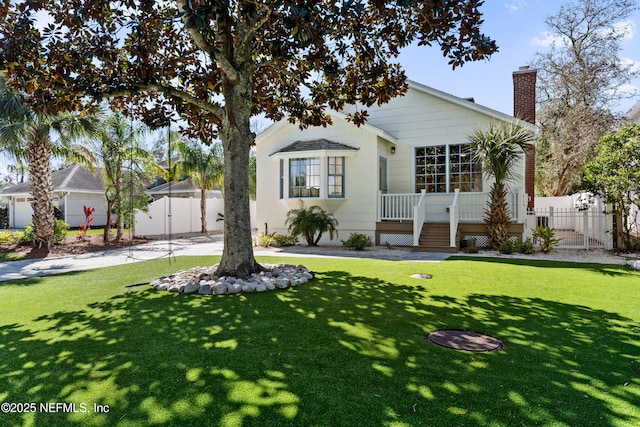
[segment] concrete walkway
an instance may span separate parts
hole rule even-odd
[[[223,248],[222,235],[213,235],[155,241],[137,246],[56,258],[22,260],[0,263],[0,281],[4,281],[112,266],[174,256],[188,256],[221,255]],[[332,258],[338,257],[343,258],[353,257],[392,260],[441,261],[448,258],[451,254],[412,252],[405,248],[389,249],[379,247],[360,252],[356,251],[348,251],[340,247],[321,247],[309,248],[300,246],[285,248],[266,248],[258,247],[254,249],[255,256],[282,256],[293,257]]]

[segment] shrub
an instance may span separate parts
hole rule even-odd
[[[54,227],[53,244],[59,244],[65,241],[67,236],[67,232],[70,227],[64,220],[56,219],[54,223]]]
[[[523,243],[522,241],[520,248],[520,252],[524,254],[533,254],[534,252],[534,244],[531,238],[527,238]]]
[[[275,240],[275,234],[277,233],[273,232],[275,233],[260,233],[258,237],[260,246],[267,247],[268,247],[272,246]]]
[[[479,248],[476,246],[466,246],[461,250],[465,253],[471,254],[475,254],[479,253]]]
[[[367,247],[372,247],[373,243],[371,237],[365,234],[359,233],[351,233],[349,237],[346,241],[342,240],[343,247],[350,249],[359,250],[363,250]]]
[[[0,245],[12,245],[17,243],[21,240],[22,233],[18,232],[13,232],[3,231],[1,232],[0,233]]]
[[[560,239],[555,238],[555,229],[549,227],[547,226],[541,225],[533,229],[533,236],[535,240],[540,246],[542,252],[547,253],[553,250],[553,249],[560,241]]]
[[[293,236],[278,234],[274,233],[260,233],[258,237],[261,246],[266,247],[272,247],[270,246],[279,247],[283,247],[296,245],[298,241],[297,237]]]
[[[499,246],[498,251],[499,253],[504,254],[512,254],[515,250],[516,252],[516,247],[517,241],[515,242],[510,239],[505,241]]]
[[[290,210],[287,214],[286,223],[292,236],[296,237],[302,235],[305,239],[308,246],[316,246],[324,232],[328,232],[331,240],[337,233],[337,228],[338,222],[335,218],[332,213],[326,211],[318,206],[305,207],[301,199],[299,208]]]
[[[65,241],[67,236],[67,232],[69,229],[69,225],[62,220],[55,220],[54,225],[54,234],[52,240],[54,244],[59,244]],[[24,233],[19,233],[19,243],[24,245],[33,244],[34,239],[33,234],[33,225],[31,221],[25,226]]]
[[[83,206],[83,210],[85,215],[85,223],[79,226],[80,231],[77,236],[78,239],[85,239],[88,231],[91,229],[91,225],[95,218],[96,217],[90,216],[96,211],[95,207]]]
[[[0,228],[8,228],[9,226],[9,217],[8,208],[4,206],[0,206]]]
[[[277,234],[273,237],[275,245],[275,246],[280,247],[284,247],[296,245],[298,242],[298,238],[290,235]]]
[[[19,241],[20,244],[27,245],[32,245],[34,241],[33,230],[33,225],[31,221],[25,226],[23,233],[22,231]]]

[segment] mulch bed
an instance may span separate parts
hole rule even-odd
[[[90,235],[81,239],[75,236],[68,237],[64,243],[53,245],[50,251],[45,248],[38,249],[28,245],[6,245],[0,246],[0,253],[12,253],[21,255],[26,259],[51,258],[72,255],[76,255],[93,252],[127,247],[148,242],[150,240],[136,237],[132,238],[126,233],[119,242],[113,242],[114,235],[110,235],[110,241],[105,244],[102,235]]]

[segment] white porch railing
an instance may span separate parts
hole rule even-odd
[[[442,205],[443,199],[451,195],[445,194],[427,194],[424,190],[420,193],[386,194],[379,192],[377,221],[413,221],[413,245],[418,246],[421,232],[428,215],[432,221],[449,221],[450,227],[450,247],[456,247],[456,234],[460,222],[483,222],[485,209],[489,200],[489,193],[464,193],[460,194],[458,188],[454,192],[452,203],[448,205]],[[524,224],[527,200],[527,195],[522,188],[515,192],[508,192],[507,201],[511,214],[511,220],[516,223]],[[444,212],[446,206],[448,210],[448,215]]]
[[[483,221],[485,208],[486,210],[489,199],[489,193],[465,193],[460,196],[459,219],[465,221]],[[526,203],[524,189],[520,189],[516,192],[507,192],[507,204],[511,213],[511,221],[518,223],[523,223],[526,209]]]
[[[413,246],[419,246],[419,240],[426,217],[426,190],[422,189],[420,195],[420,197],[416,206],[413,207]]]
[[[450,224],[450,247],[457,247],[456,240],[456,236],[459,222],[460,214],[458,201],[459,195],[459,189],[456,188],[454,191],[454,196],[452,204],[449,206]]]
[[[379,198],[378,221],[384,220],[397,221],[406,221],[413,220],[413,209],[417,204],[422,194],[418,193],[387,194],[379,193]]]
[[[379,192],[377,221],[412,221],[414,217],[414,207],[418,205],[421,195],[421,193],[384,194]],[[458,219],[459,222],[482,222],[484,217],[484,211],[489,200],[489,193],[460,193],[457,201]],[[515,192],[509,192],[507,195],[507,201],[511,214],[511,220],[517,223],[523,223],[526,212],[527,195],[522,188]],[[429,205],[434,206],[429,200],[430,197],[438,197],[447,196],[447,194],[426,194],[426,199],[424,205],[428,214]]]

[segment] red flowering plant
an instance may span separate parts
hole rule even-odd
[[[95,211],[95,207],[91,207],[83,206],[85,217],[85,223],[79,226],[80,232],[78,235],[78,239],[84,239],[87,233],[91,227],[91,223],[94,221],[95,217],[91,216]]]

